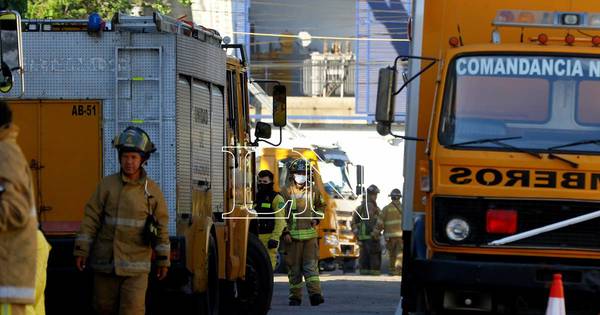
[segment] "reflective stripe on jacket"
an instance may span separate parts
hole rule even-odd
[[[29,165],[17,143],[18,127],[13,124],[6,127],[0,127],[0,194],[0,304],[33,304],[35,300],[35,278],[37,245],[36,234],[38,224],[35,206],[34,188]]]
[[[282,195],[287,204],[287,211],[290,212],[288,218],[288,228],[291,238],[298,240],[305,240],[318,237],[317,231],[311,224],[312,220],[316,218],[318,220],[323,217],[325,207],[325,203],[316,186],[306,186],[302,188],[298,188],[295,183],[289,183],[288,187],[282,191]]]
[[[119,172],[104,178],[100,183],[85,207],[85,212],[80,231],[76,238],[74,255],[88,257],[92,245],[93,249],[90,264],[95,271],[109,273],[113,271],[120,276],[132,276],[150,272],[151,245],[144,244],[143,233],[145,222],[149,212],[153,212],[159,223],[159,234],[158,241],[154,249],[156,253],[156,262],[158,266],[169,266],[170,245],[168,234],[168,214],[166,204],[162,193],[158,185],[146,176],[144,169],[139,179],[133,182]]]

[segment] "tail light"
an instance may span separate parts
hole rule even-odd
[[[492,234],[512,234],[516,233],[517,229],[518,216],[516,210],[499,210],[491,209],[487,211],[486,220],[486,229],[487,233]]]

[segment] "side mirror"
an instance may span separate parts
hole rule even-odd
[[[364,166],[362,165],[356,165],[356,172],[357,170],[356,177],[357,181],[356,188],[356,195],[360,196],[362,194],[362,190],[364,183]]]
[[[18,69],[21,73],[21,78],[23,78],[22,65],[23,66],[21,24],[21,19],[19,13],[12,11],[0,11],[0,69],[1,73],[0,78],[0,93],[7,93],[12,89],[14,82],[12,72]]]
[[[269,124],[262,122],[258,122],[256,123],[255,132],[255,136],[256,138],[269,139],[271,136],[271,127]]]
[[[287,108],[286,87],[283,85],[278,85],[273,86],[273,125],[277,127],[285,127],[287,123]]]
[[[379,74],[377,94],[376,111],[376,121],[385,125],[391,124],[394,120],[394,95],[396,84],[396,69],[391,67],[388,67],[379,69]]]

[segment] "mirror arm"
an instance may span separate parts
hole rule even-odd
[[[282,131],[283,127],[279,127],[280,133],[280,138],[278,143],[276,144],[270,142],[266,140],[258,138],[257,137],[253,143],[252,141],[252,145],[257,147],[259,142],[264,142],[268,144],[276,147],[282,144]]]
[[[396,138],[398,138],[409,141],[424,141],[424,139],[415,137],[407,136],[398,135],[393,133],[392,134],[391,127],[389,133],[389,134]]]
[[[400,55],[395,58],[393,67],[394,71],[397,71],[397,65],[398,61],[402,59],[403,60],[413,59],[424,60],[430,61],[430,62],[426,67],[422,69],[415,75],[405,82],[403,84],[397,91],[392,94],[393,96],[397,95],[411,82],[416,78],[433,66],[438,60],[434,58],[426,57],[415,56],[405,55]]]
[[[242,66],[246,66],[246,57],[244,47],[242,44],[222,44],[221,47],[222,48],[226,50],[230,48],[237,49],[241,50],[240,51],[241,59]]]

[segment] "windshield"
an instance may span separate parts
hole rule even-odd
[[[325,189],[327,193],[335,198],[341,198],[346,197],[353,194],[352,188],[348,178],[348,175],[345,168],[346,164],[341,166],[337,166],[332,162],[327,162],[319,161],[318,164],[320,173]]]
[[[439,136],[441,145],[464,144],[459,147],[473,147],[506,150],[506,146],[499,146],[497,141],[477,141],[483,139],[506,138],[505,142],[519,148],[546,151],[553,147],[564,146],[557,151],[573,151],[593,153],[600,153],[599,142],[591,142],[568,146],[563,145],[575,142],[600,139],[600,59],[576,57],[532,56],[518,56],[499,55],[495,56],[466,56],[455,59],[450,67],[441,120]]]

